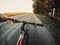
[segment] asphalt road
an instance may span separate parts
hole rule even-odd
[[[50,33],[50,31],[49,33],[47,29],[44,25],[44,27],[31,25],[30,24],[26,24],[25,26],[25,30],[28,29],[28,41],[27,45],[55,45],[56,44],[54,39]],[[10,21],[8,21],[6,22],[0,23],[0,45],[16,45],[18,40],[21,33],[20,34],[22,23],[14,23]],[[33,14],[24,14],[22,15],[18,15],[10,17],[11,18],[13,18],[17,20],[23,20],[21,21],[25,20],[23,21],[33,22],[41,24],[43,23]]]

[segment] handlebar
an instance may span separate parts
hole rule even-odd
[[[22,23],[34,25],[40,26],[44,26],[44,24],[38,24],[25,21],[23,21],[15,20],[14,23]]]

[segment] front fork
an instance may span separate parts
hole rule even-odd
[[[18,45],[23,45],[24,41],[24,32],[22,32],[20,36],[18,41]]]
[[[20,34],[21,38],[18,44],[19,45],[26,45],[27,43],[28,37],[27,33],[23,32],[22,32],[21,36]]]

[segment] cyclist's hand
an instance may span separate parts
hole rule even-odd
[[[9,20],[13,22],[14,22],[14,19],[10,18],[6,18]]]
[[[8,19],[10,20],[14,23],[18,23],[19,21],[15,19],[9,18]]]
[[[1,18],[0,16],[0,22],[5,22],[9,20],[6,18]]]
[[[0,16],[0,22],[12,21],[13,22],[17,23],[19,21],[11,18],[1,18]]]
[[[20,21],[13,19],[10,20],[14,23],[18,23]]]

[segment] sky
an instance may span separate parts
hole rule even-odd
[[[33,4],[32,0],[0,0],[0,13],[13,12],[32,12],[33,8],[32,10],[32,4]]]

